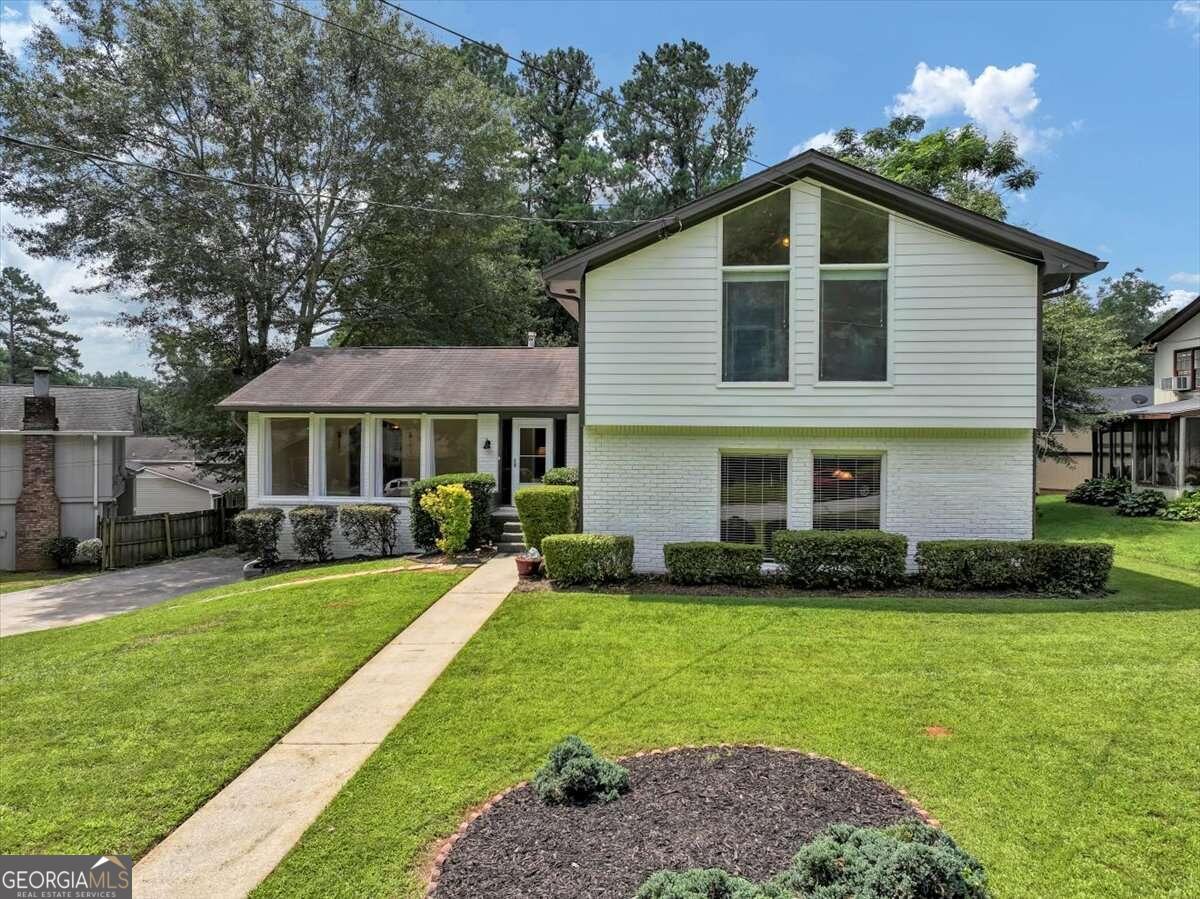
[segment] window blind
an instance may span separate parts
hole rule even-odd
[[[769,558],[773,534],[787,527],[787,455],[753,455],[721,455],[721,474],[720,540],[727,542],[763,544]]]
[[[878,457],[847,457],[826,455],[814,457],[813,480],[813,528],[818,529],[838,530],[857,529],[878,529],[880,525],[881,481],[882,460]]]

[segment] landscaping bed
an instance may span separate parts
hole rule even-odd
[[[439,868],[435,868],[434,899],[609,896],[630,897],[650,874],[658,870],[719,867],[752,880],[764,880],[784,869],[801,846],[834,822],[880,827],[927,816],[898,791],[864,771],[807,753],[750,746],[726,746],[645,753],[622,761],[630,776],[630,791],[612,802],[586,805],[559,805],[543,803],[531,785],[522,785],[498,797],[453,840]]]

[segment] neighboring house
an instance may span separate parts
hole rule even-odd
[[[1068,431],[1059,427],[1055,432],[1066,453],[1065,459],[1055,458],[1038,459],[1037,468],[1037,483],[1039,491],[1066,492],[1093,476],[1098,464],[1094,457],[1098,449],[1096,442],[1097,428]],[[1147,385],[1132,387],[1098,388],[1093,391],[1100,399],[1100,404],[1106,414],[1105,421],[1114,414],[1122,413],[1126,410],[1150,405],[1153,400],[1153,386]],[[1125,473],[1122,477],[1131,478],[1131,473]]]
[[[1200,371],[1200,295],[1145,337],[1140,344],[1155,355],[1155,380],[1152,405],[1125,408],[1123,420],[1097,428],[1094,438],[1096,447],[1095,475],[1132,477],[1135,488],[1153,488],[1175,498],[1182,490],[1200,488],[1200,389],[1196,386]]]
[[[884,528],[916,540],[943,537],[1029,538],[1034,530],[1034,432],[1040,422],[1040,298],[1104,267],[1095,256],[949,204],[811,151],[548,266],[542,273],[549,294],[580,320],[580,351],[569,350],[417,349],[299,351],[220,404],[249,411],[249,504],[303,501],[382,488],[396,441],[380,421],[410,413],[410,442],[422,447],[420,472],[447,470],[431,456],[459,443],[438,415],[462,410],[472,422],[473,451],[461,459],[485,470],[525,469],[523,449],[539,450],[538,436],[519,434],[518,420],[552,413],[528,408],[530,399],[553,387],[555,413],[583,412],[565,423],[569,462],[581,446],[582,526],[587,531],[632,534],[639,570],[663,570],[663,543],[684,540],[764,541],[780,528]],[[520,365],[551,352],[568,383]],[[426,372],[408,362],[441,357],[445,364]],[[505,414],[513,415],[511,447],[501,444]],[[503,504],[523,478],[514,477],[501,489]],[[473,396],[484,385],[487,403]]]
[[[126,466],[133,476],[131,487],[131,514],[183,513],[217,508],[231,491],[240,494],[241,484],[219,477],[213,469],[201,466],[201,461],[183,442],[171,437],[137,437],[126,440]]]
[[[577,463],[578,354],[576,348],[387,347],[383,348],[310,348],[297,351],[220,403],[219,408],[247,411],[247,505],[289,508],[310,503],[387,502],[400,506],[400,548],[409,551],[409,489],[414,480],[438,474],[482,471],[497,477],[497,506],[510,513],[513,491],[539,481],[547,468]],[[340,554],[353,553],[338,534],[333,548]],[[280,549],[287,555],[292,546],[285,534]]]
[[[126,488],[124,441],[139,431],[140,407],[137,389],[50,386],[48,369],[34,368],[34,385],[0,385],[0,570],[30,570],[48,565],[40,547],[45,538],[62,535],[84,539],[96,536],[96,517],[118,501]]]

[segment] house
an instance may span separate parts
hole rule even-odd
[[[402,551],[414,550],[409,537],[409,490],[414,480],[439,474],[481,471],[496,476],[498,512],[512,516],[512,493],[524,485],[538,483],[547,468],[578,463],[578,354],[575,348],[511,347],[363,347],[300,349],[219,403],[219,408],[247,412],[246,505],[288,508],[313,503],[387,502],[400,507],[399,546]],[[336,535],[334,549],[339,555],[353,552]],[[287,555],[291,544],[285,533],[280,549]]]
[[[499,502],[542,470],[526,463],[566,445],[564,460],[581,465],[583,529],[634,535],[639,570],[663,570],[663,543],[684,540],[769,541],[778,528],[884,528],[916,540],[941,537],[1029,538],[1034,528],[1034,431],[1040,422],[1040,298],[1104,267],[1095,256],[914,191],[812,150],[554,263],[542,271],[547,293],[580,321],[579,350],[393,349],[299,351],[219,405],[249,411],[249,505],[385,492],[389,480],[466,466],[511,474]],[[461,413],[471,422],[460,442],[446,417]],[[419,463],[395,461],[404,445],[420,446]],[[392,434],[385,422],[406,417],[409,437]],[[464,454],[443,465],[436,458],[462,444]]]
[[[1037,465],[1037,484],[1040,492],[1068,492],[1087,479],[1095,476],[1098,429],[1094,427],[1084,430],[1067,430],[1060,427],[1055,429],[1055,434],[1065,451],[1066,458],[1039,458]],[[1150,405],[1153,400],[1153,386],[1095,388],[1092,392],[1097,395],[1106,422],[1125,410]],[[1128,473],[1122,476],[1128,478],[1132,476]]]
[[[96,518],[119,500],[127,486],[124,464],[124,441],[140,430],[140,404],[137,389],[50,386],[47,368],[34,368],[34,385],[0,385],[0,570],[32,570],[48,565],[40,546],[46,538],[64,535],[84,539],[96,536]]]
[[[1122,420],[1105,424],[1095,430],[1095,476],[1132,477],[1135,489],[1158,489],[1173,499],[1185,490],[1200,488],[1200,391],[1197,387],[1197,377],[1200,373],[1200,295],[1144,337],[1140,345],[1155,356],[1153,404],[1126,408]]]
[[[203,464],[182,441],[172,437],[145,436],[126,439],[126,467],[133,477],[129,493],[131,515],[180,513],[213,509],[227,502],[227,497],[240,493],[242,486],[233,479],[220,477],[221,472]]]

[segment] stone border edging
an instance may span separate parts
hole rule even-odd
[[[719,743],[700,745],[691,744],[645,750],[617,758],[617,763],[632,759],[666,754],[684,750],[727,749],[764,749],[769,751],[802,755],[815,760],[831,761],[845,768],[884,784],[898,793],[925,824],[938,829],[942,824],[910,796],[906,789],[895,787],[879,775],[846,761],[798,749],[763,744],[741,743]],[[523,780],[495,794],[470,812],[460,823],[454,832],[437,843],[431,866],[423,879],[427,880],[424,896],[428,899],[433,899],[444,864],[455,844],[478,818],[511,793],[528,785],[531,781]]]

